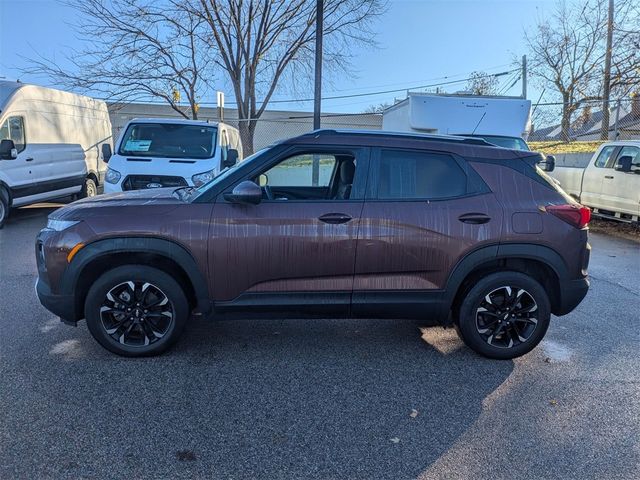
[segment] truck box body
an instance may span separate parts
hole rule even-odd
[[[409,93],[408,98],[385,110],[383,114],[383,130],[422,133],[457,135],[491,135],[526,138],[530,129],[531,100],[512,97],[497,97],[466,95],[449,95],[418,93]]]

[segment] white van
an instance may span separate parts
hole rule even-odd
[[[125,127],[116,144],[115,152],[108,161],[109,165],[105,179],[105,193],[164,187],[199,186],[209,181],[223,169],[232,166],[242,159],[242,148],[238,130],[226,124],[192,120],[139,118],[131,120]]]
[[[111,151],[111,125],[106,104],[102,101],[49,88],[9,81],[0,81],[0,228],[4,225],[10,208],[35,203],[69,195],[92,196],[97,193],[105,174],[106,166],[102,160],[103,154]]]

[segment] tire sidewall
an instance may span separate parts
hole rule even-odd
[[[7,193],[5,189],[0,186],[0,228],[3,227],[9,215],[9,209],[10,211],[9,202],[9,198]]]
[[[550,303],[547,292],[536,280],[525,274],[517,272],[498,272],[489,275],[478,282],[467,293],[460,307],[457,326],[459,333],[465,344],[478,353],[489,358],[502,359],[512,359],[523,355],[529,352],[538,345],[545,335],[550,322]],[[507,286],[525,289],[533,298],[538,306],[537,326],[530,338],[523,344],[509,348],[502,348],[489,345],[481,336],[476,327],[476,310],[486,294],[502,286]]]
[[[88,198],[93,197],[97,195],[97,186],[94,180],[90,178],[86,178],[85,184],[83,188],[81,197],[84,198]],[[94,194],[90,195],[91,191]]]
[[[110,270],[99,277],[90,288],[85,301],[85,316],[88,328],[93,337],[106,349],[119,355],[132,357],[156,355],[165,351],[178,339],[183,330],[189,315],[189,306],[185,295],[181,287],[171,276],[160,270],[151,267],[139,265],[127,265]],[[138,347],[123,345],[113,339],[104,329],[100,314],[100,308],[109,290],[115,286],[127,281],[143,281],[151,283],[161,289],[172,303],[174,311],[174,321],[171,328],[162,339],[146,347]]]

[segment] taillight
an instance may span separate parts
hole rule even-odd
[[[580,205],[564,204],[566,205],[550,205],[545,207],[546,211],[577,228],[581,229],[587,225],[591,218],[591,210],[587,207]]]

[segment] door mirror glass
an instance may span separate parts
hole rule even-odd
[[[101,151],[104,163],[108,163],[112,155],[111,145],[107,143],[103,143],[101,147]]]
[[[259,186],[262,187],[268,185],[268,177],[266,174],[262,174],[260,175],[259,176]]]
[[[234,149],[227,149],[227,154],[225,159],[223,159],[223,168],[229,168],[233,166],[237,163],[238,157],[238,150]]]
[[[630,172],[632,167],[632,164],[633,160],[631,156],[626,155],[619,158],[616,165],[615,164],[615,169],[616,171],[625,172]]]
[[[0,141],[0,159],[8,160],[17,159],[18,153],[13,140],[9,139],[4,139]]]
[[[255,205],[260,203],[262,199],[262,190],[260,186],[253,182],[246,179],[234,187],[231,193],[225,193],[224,196],[225,200],[232,203],[245,204],[251,204]]]
[[[553,172],[555,168],[556,158],[552,155],[547,155],[544,161],[538,163],[539,166],[543,171],[548,172]]]

